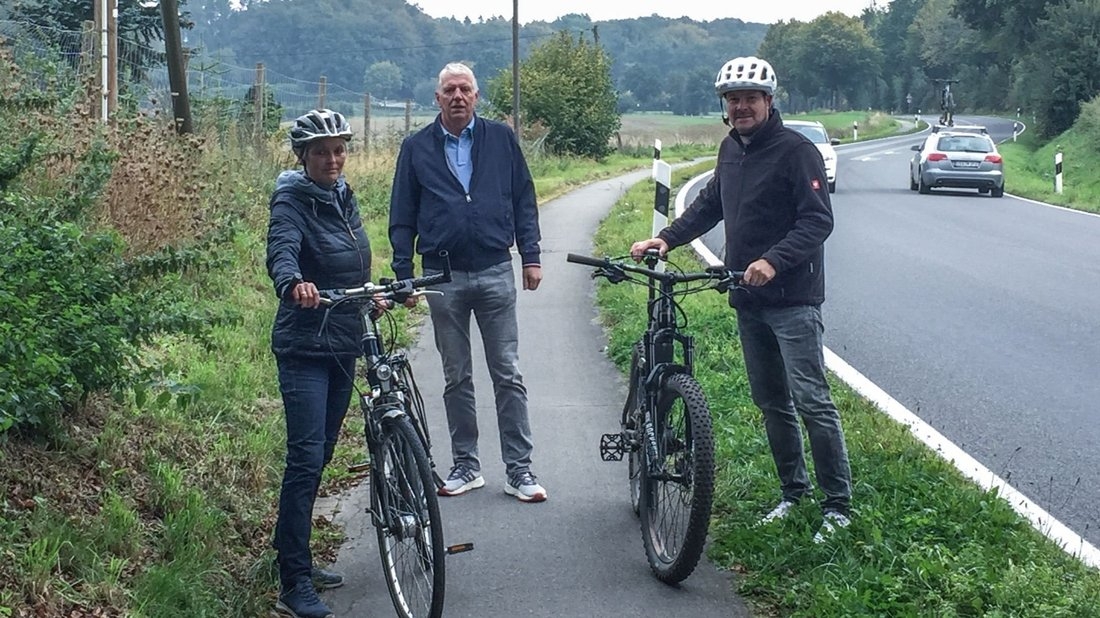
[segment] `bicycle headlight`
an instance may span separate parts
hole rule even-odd
[[[393,376],[393,371],[390,365],[386,364],[380,364],[375,368],[375,372],[377,377],[380,381],[389,381]]]

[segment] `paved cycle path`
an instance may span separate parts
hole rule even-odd
[[[550,497],[541,504],[524,504],[504,494],[505,475],[500,453],[491,386],[478,339],[474,343],[475,382],[481,431],[480,452],[486,487],[461,496],[440,499],[446,544],[474,542],[475,550],[447,557],[446,618],[677,616],[738,618],[749,616],[745,603],[733,592],[733,578],[704,559],[692,575],[677,588],[662,584],[652,576],[644,555],[638,520],[629,505],[626,462],[602,462],[598,450],[600,434],[617,430],[626,381],[603,352],[605,338],[596,318],[590,269],[566,262],[566,253],[591,253],[591,235],[613,204],[635,183],[648,178],[646,170],[585,186],[540,207],[544,279],[538,291],[519,291],[520,362],[526,385],[535,446],[532,468]],[[346,585],[322,595],[339,618],[390,617],[394,613],[382,575],[375,534],[366,512],[368,493],[364,485],[340,497],[336,520],[349,535],[334,567],[345,574]],[[426,320],[410,358],[427,407],[437,468],[445,476],[451,465],[449,440],[442,405],[443,378],[430,322]]]

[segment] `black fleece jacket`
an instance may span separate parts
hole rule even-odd
[[[747,145],[734,130],[721,142],[713,176],[685,212],[657,235],[673,247],[685,244],[709,230],[721,220],[724,224],[726,243],[724,265],[735,270],[743,270],[753,261],[763,258],[776,269],[777,276],[764,286],[736,290],[730,294],[730,305],[742,308],[768,306],[816,305],[824,302],[824,242],[833,229],[833,217],[822,157],[814,144],[793,130],[784,127],[779,112],[772,108],[769,119],[752,135]]]

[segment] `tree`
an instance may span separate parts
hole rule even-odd
[[[367,69],[364,76],[364,85],[365,91],[370,93],[374,97],[386,99],[395,99],[400,97],[403,82],[402,71],[394,62],[388,60],[373,63]]]
[[[563,31],[541,45],[532,49],[528,57],[520,66],[521,115],[525,123],[540,123],[549,129],[545,142],[552,152],[601,159],[611,152],[610,138],[620,126],[620,118],[616,109],[616,97],[610,74],[611,61],[602,48],[579,37],[575,40],[569,32]],[[512,114],[512,75],[510,70],[503,70],[491,80],[487,98],[493,107],[507,115]]]
[[[868,87],[875,83],[881,71],[881,53],[861,21],[838,12],[829,12],[807,23],[793,22],[777,24],[769,31],[761,45],[761,54],[775,69],[780,86],[785,88],[793,95],[797,93],[809,98],[825,93],[829,107],[839,107],[841,96],[851,101],[862,95],[874,91]]]
[[[96,0],[14,0],[12,11],[12,19],[26,21],[47,27],[71,31],[81,31],[83,22],[93,20]],[[118,32],[121,46],[127,42],[134,43],[147,47],[156,42],[163,40],[163,24],[158,5],[141,0],[117,0],[118,10]],[[181,16],[181,26],[186,29],[193,25],[185,11]],[[178,0],[181,11],[187,0]]]
[[[1016,92],[1027,108],[1036,110],[1040,134],[1050,137],[1060,134],[1071,127],[1077,118],[1082,104],[1100,94],[1100,41],[1095,34],[1100,31],[1100,0],[1066,0],[1063,4],[1049,9],[1047,18],[1039,20],[1037,27],[1038,35],[1019,64],[1016,74]]]

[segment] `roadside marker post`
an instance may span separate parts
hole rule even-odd
[[[655,182],[655,192],[652,231],[652,237],[656,237],[659,232],[667,226],[669,210],[671,179],[671,166],[661,159],[661,139],[656,139],[654,145],[654,157],[652,171],[652,176]],[[665,272],[665,261],[659,261],[655,270]]]
[[[1059,150],[1055,155],[1055,191],[1058,195],[1063,193],[1063,153]]]

